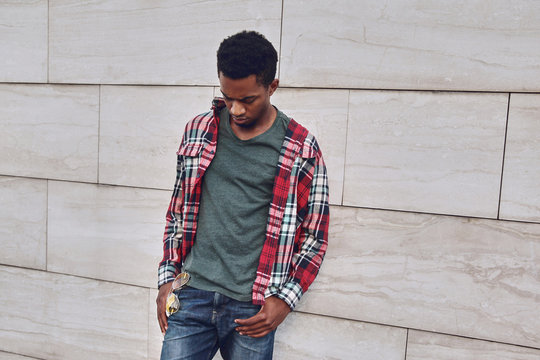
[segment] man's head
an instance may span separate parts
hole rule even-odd
[[[275,78],[277,58],[277,52],[269,41],[262,35],[253,31],[244,31],[227,38],[221,43],[217,53],[217,65],[221,91],[227,107],[231,116],[231,123],[242,128],[255,128],[272,122],[276,112],[271,105],[270,98],[279,85],[279,80]]]
[[[258,82],[267,88],[275,78],[277,59],[277,52],[271,43],[261,34],[254,31],[242,31],[223,40],[217,52],[217,65],[218,75],[221,73],[227,77],[233,79],[238,79],[245,78],[254,73]]]

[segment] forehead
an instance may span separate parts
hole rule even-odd
[[[247,77],[239,79],[232,79],[227,77],[220,73],[219,76],[220,86],[220,90],[227,96],[231,98],[240,98],[257,95],[262,91],[264,91],[264,86],[257,82],[256,75],[253,74]]]

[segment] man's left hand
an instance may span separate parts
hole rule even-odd
[[[257,314],[247,319],[236,319],[235,322],[239,325],[236,329],[241,335],[245,335],[256,338],[265,336],[266,335],[278,327],[286,317],[291,310],[287,303],[275,296],[266,297],[265,303]]]

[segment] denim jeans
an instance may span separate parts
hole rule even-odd
[[[274,339],[274,331],[261,338],[254,338],[237,333],[235,329],[238,325],[234,323],[234,319],[244,319],[253,316],[260,310],[260,306],[254,305],[250,302],[238,301],[218,293],[186,287],[179,292],[180,310],[168,317],[168,327],[164,338],[161,355],[161,360],[211,360],[219,348],[223,360],[261,360],[272,359]]]

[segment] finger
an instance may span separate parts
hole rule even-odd
[[[163,312],[158,315],[158,320],[162,334],[163,334],[166,332],[168,325],[168,321],[166,316]]]
[[[235,319],[234,322],[242,326],[249,326],[257,323],[264,320],[264,318],[260,311],[259,313],[258,313],[251,317],[246,319]]]
[[[248,333],[252,333],[267,329],[271,327],[271,325],[261,321],[261,322],[248,326],[240,326],[236,328],[236,331],[243,333],[243,334]]]
[[[268,329],[264,330],[255,332],[247,333],[242,333],[242,335],[249,336],[249,337],[258,338],[263,337],[270,333],[273,330],[271,329]]]

